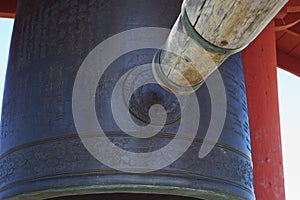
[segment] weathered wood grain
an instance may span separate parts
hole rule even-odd
[[[217,46],[230,49],[235,49],[243,47],[251,42],[263,29],[277,13],[288,0],[214,0],[206,0],[203,5],[203,0],[199,0],[199,5],[195,6],[196,0],[186,0],[186,6],[193,6],[193,9],[187,9],[189,17],[197,32],[204,38],[211,43]]]
[[[215,69],[223,63],[225,59],[233,53],[246,47],[264,28],[284,5],[288,0],[184,0],[182,7],[182,12],[172,29],[166,43],[167,51],[162,51],[160,55],[160,67],[161,75],[165,80],[169,80],[171,84],[176,85],[176,90],[181,87],[192,87],[196,86],[212,73]],[[174,92],[181,93],[181,91],[175,91],[174,88],[168,88]]]

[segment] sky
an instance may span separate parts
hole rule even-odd
[[[300,104],[300,78],[288,72],[278,68],[277,73],[278,77],[279,107],[280,111],[281,131],[283,150],[284,178],[285,176],[286,194],[287,200],[298,200],[299,198],[300,161],[299,150],[298,148],[300,144]]]
[[[9,49],[14,20],[12,19],[0,18],[0,112],[1,114],[2,106],[3,93],[5,77],[7,63],[8,59]]]
[[[300,120],[300,78],[285,71],[280,69],[277,70],[278,78],[279,104],[281,125],[281,130],[283,150],[283,160],[284,168],[285,184],[286,194],[287,200],[299,200],[299,191],[300,167],[300,156],[298,155],[300,142],[300,128],[299,124]],[[0,18],[0,103],[2,102],[4,83],[10,42],[13,25],[14,20],[8,19]],[[0,105],[0,112],[2,107],[2,103]]]

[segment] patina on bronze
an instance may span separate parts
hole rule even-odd
[[[238,54],[229,58],[220,68],[226,89],[227,99],[227,109],[225,125],[219,141],[210,153],[204,159],[199,159],[198,154],[210,120],[210,98],[205,84],[196,93],[200,103],[201,118],[197,135],[189,149],[176,161],[163,169],[143,174],[125,173],[107,167],[94,158],[84,147],[76,132],[72,114],[72,90],[77,72],[84,59],[94,47],[112,35],[131,29],[141,27],[158,27],[171,28],[180,12],[182,1],[166,0],[99,0],[31,1],[19,0],[10,52],[9,64],[7,72],[2,116],[0,170],[0,199],[48,199],[52,198],[63,199],[95,199],[99,198],[114,199],[124,198],[129,199],[149,198],[154,199],[177,199],[173,195],[180,196],[180,199],[194,198],[211,200],[224,199],[254,199],[247,110],[241,60]],[[146,152],[161,148],[173,138],[179,125],[178,105],[173,96],[157,86],[149,85],[136,91],[130,102],[129,107],[136,122],[142,124],[147,122],[146,110],[134,102],[142,99],[144,107],[157,102],[171,107],[168,122],[160,133],[148,139],[135,138],[121,132],[113,120],[110,105],[110,100],[113,87],[121,75],[136,66],[151,62],[157,49],[141,49],[124,55],[114,61],[101,78],[97,87],[95,108],[99,122],[112,142],[122,148],[133,152]],[[146,93],[150,98],[142,97]]]

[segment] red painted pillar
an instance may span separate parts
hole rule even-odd
[[[252,152],[254,171],[254,186],[256,198],[258,200],[285,200],[282,159],[282,152],[280,132],[280,127],[278,101],[277,75],[276,72],[276,48],[275,41],[274,22],[271,22],[259,36],[242,52],[242,56],[244,69],[247,98],[248,105]]]

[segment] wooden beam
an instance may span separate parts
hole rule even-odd
[[[300,12],[300,1],[298,0],[289,0],[287,4],[283,7],[275,17],[275,24],[276,26],[275,31],[281,31],[289,28],[292,27],[298,23],[300,18],[299,16]]]
[[[284,0],[255,0],[257,1],[249,0],[232,1],[216,0],[206,0],[204,5],[195,10],[198,12],[193,13],[195,19],[196,19],[194,23],[191,21],[197,32],[204,38],[212,44],[216,45],[216,46],[228,49],[237,49],[249,44],[263,29],[275,16],[278,12],[288,1]]]
[[[300,77],[300,60],[290,55],[289,55],[278,49],[277,50],[277,63],[278,67],[282,68],[283,69]]]
[[[287,4],[286,3],[286,7],[295,7],[300,6],[300,1],[298,0],[289,0]]]
[[[14,18],[15,16],[17,4],[17,0],[0,0],[0,17],[9,18]]]
[[[1,12],[0,13],[0,17],[5,18],[15,18],[15,13]]]
[[[279,19],[275,20],[275,31],[280,31],[290,28],[294,26],[300,22],[300,13],[293,13],[291,14],[287,14],[283,19]]]
[[[287,6],[287,12],[291,13],[295,13],[300,12],[300,1],[298,6]]]
[[[240,1],[230,0],[226,1],[222,0],[185,0],[182,6],[182,12],[171,31],[166,44],[171,49],[158,53],[155,59],[155,63],[157,63],[153,69],[156,79],[162,86],[175,93],[185,93],[192,92],[197,89],[210,74],[230,55],[240,51],[248,45],[264,28],[274,17],[277,13],[287,2],[287,0],[238,0]],[[187,36],[182,37],[181,32],[186,32]]]
[[[292,35],[296,37],[299,37],[300,39],[300,33],[295,32],[288,29],[283,31],[285,32]]]
[[[292,32],[294,35],[299,36],[300,36],[300,23],[298,23],[298,24],[294,26],[289,29],[286,30],[291,32],[288,32],[288,33]]]

